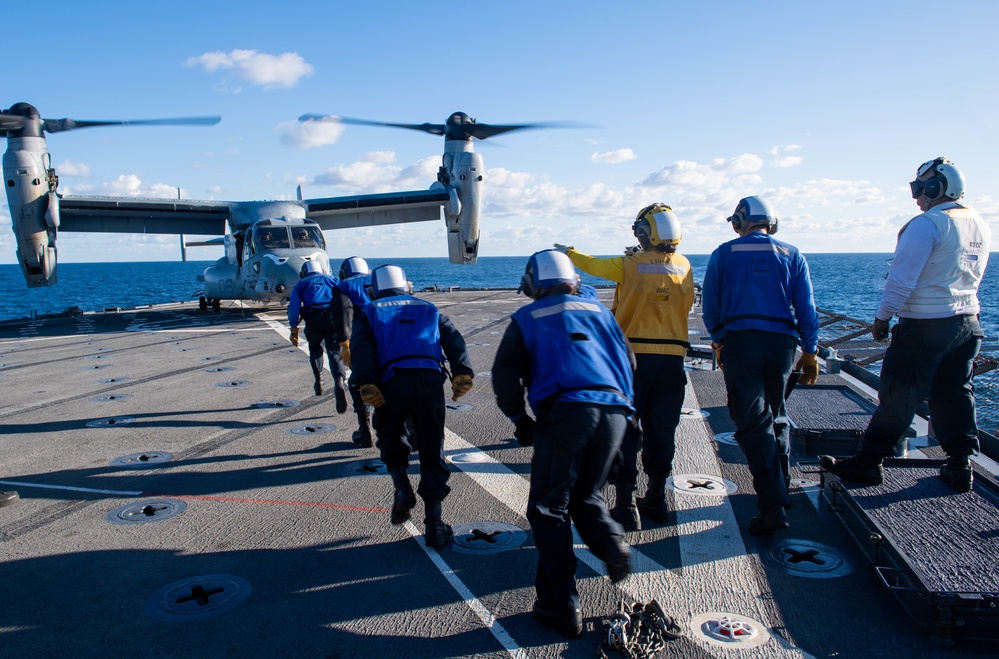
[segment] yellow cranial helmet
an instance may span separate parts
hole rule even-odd
[[[638,214],[632,228],[635,235],[642,243],[646,241],[652,246],[657,246],[661,244],[676,245],[680,243],[682,236],[681,226],[679,220],[668,205],[661,203],[655,203],[642,209]]]

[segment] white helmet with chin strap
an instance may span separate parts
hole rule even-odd
[[[580,279],[569,257],[561,251],[554,249],[549,249],[538,252],[531,256],[528,262],[518,290],[534,300],[540,299],[548,289],[559,284],[567,284],[573,293],[578,292]]]
[[[378,299],[392,295],[403,295],[410,294],[412,290],[404,271],[401,267],[393,265],[384,265],[376,268],[372,271],[371,294],[372,299]]]
[[[371,271],[367,263],[363,258],[354,256],[346,259],[341,263],[339,278],[344,279],[360,274],[370,274]]]
[[[778,219],[768,204],[757,196],[750,196],[740,200],[732,216],[728,217],[727,221],[731,222],[734,230],[738,232],[756,226],[765,226],[769,235],[776,234],[778,227]]]
[[[918,199],[923,195],[931,202],[936,202],[946,197],[952,200],[960,199],[963,195],[965,190],[965,182],[962,173],[948,158],[940,157],[933,160],[925,162],[918,168],[916,179],[909,183],[913,199]]]
[[[303,264],[299,274],[301,279],[303,279],[314,274],[323,274],[323,267],[316,261],[309,260],[304,263]]]

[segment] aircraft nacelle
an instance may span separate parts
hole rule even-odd
[[[448,240],[449,262],[459,264],[476,264],[479,239],[479,217],[481,206],[481,195],[484,167],[481,156],[472,150],[472,141],[446,140],[441,177],[446,180],[441,181],[452,193],[450,201],[444,205],[444,215]]]
[[[9,149],[3,154],[3,177],[17,248],[17,257],[28,287],[42,287],[54,285],[57,280],[57,257],[55,245],[59,219],[58,197],[55,192],[57,180],[50,164],[45,137],[9,137]]]

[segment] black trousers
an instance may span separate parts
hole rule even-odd
[[[638,474],[638,456],[641,451],[643,470],[649,477],[665,479],[670,476],[672,463],[675,453],[675,432],[679,422],[685,395],[687,378],[683,369],[684,357],[679,355],[667,355],[638,353],[636,357],[637,366],[634,381],[634,405],[640,426],[628,425],[621,447],[621,459],[615,465],[610,478],[611,484],[636,485]]]
[[[386,403],[375,410],[372,423],[377,435],[377,444],[382,460],[389,469],[408,464],[411,451],[415,449],[419,453],[420,467],[420,481],[417,492],[424,501],[430,503],[443,501],[451,490],[447,483],[450,475],[443,453],[445,418],[445,404],[443,386],[445,375],[441,372],[428,369],[397,369],[392,377],[378,385]],[[413,431],[406,441],[406,420],[411,418]]]
[[[556,611],[579,608],[579,597],[574,576],[577,564],[573,549],[572,522],[576,526],[583,540],[598,558],[604,560],[614,536],[623,537],[623,529],[608,513],[602,492],[628,423],[628,412],[625,408],[556,401],[538,416],[535,431],[527,516],[533,530],[535,543],[540,554],[536,577],[536,590],[539,603],[545,610]]]
[[[892,329],[892,338],[882,364],[879,393],[879,404],[864,435],[862,451],[878,458],[894,455],[902,443],[918,407],[927,396],[933,429],[942,447],[949,456],[964,457],[978,453],[979,445],[972,380],[973,361],[978,352],[984,335],[977,316],[963,315],[948,318],[923,320],[903,319]]]
[[[758,497],[759,509],[790,505],[785,478],[790,447],[789,438],[789,423],[786,416],[784,401],[785,385],[791,370],[798,339],[788,334],[753,330],[729,331],[724,338],[722,353],[723,372],[728,398],[728,410],[737,427],[735,439],[745,455]]]
[[[324,363],[323,358],[324,349],[329,358],[330,368],[335,380],[344,380],[346,373],[346,369],[339,356],[340,340],[327,309],[317,309],[302,314],[305,321],[305,335],[309,349],[310,365],[316,382],[320,382]]]

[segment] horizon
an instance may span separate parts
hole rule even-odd
[[[46,23],[43,49],[34,30],[7,30],[7,51],[33,54],[6,72],[0,108],[28,101],[45,117],[99,120],[221,115],[218,127],[105,127],[48,135],[47,142],[63,195],[177,198],[215,200],[294,199],[297,184],[309,198],[429,189],[441,160],[442,138],[393,128],[296,121],[301,114],[315,113],[402,123],[440,122],[457,109],[488,124],[577,121],[581,127],[523,131],[475,144],[485,163],[480,256],[527,256],[558,241],[592,254],[635,243],[629,228],[638,209],[658,200],[671,204],[680,219],[692,254],[707,254],[734,235],[725,220],[743,196],[760,195],[780,217],[780,238],[808,254],[891,253],[900,226],[919,213],[906,185],[920,164],[941,154],[954,160],[967,180],[966,201],[999,230],[999,131],[991,115],[999,102],[999,45],[993,37],[999,3],[977,0],[948,7],[946,23],[961,34],[961,55],[944,66],[948,78],[929,95],[922,81],[935,66],[925,18],[940,6],[929,2],[841,2],[834,13],[822,5],[788,2],[749,5],[729,0],[706,7],[641,0],[607,11],[605,3],[513,0],[500,11],[466,7],[466,25],[487,24],[487,29],[441,31],[439,15],[416,2],[337,6],[306,0],[296,7],[311,20],[284,19],[265,9],[232,10],[209,2],[197,6],[197,16],[114,0],[92,7],[56,0],[61,20]],[[324,232],[334,252],[376,252],[392,258],[439,258],[448,254],[442,221]],[[177,235],[83,234],[60,232],[57,244],[61,263],[167,261],[180,252]],[[0,205],[0,264],[17,263],[9,209]],[[218,258],[221,248],[191,247],[198,260]],[[926,112],[933,98],[942,98],[940,112]],[[28,10],[16,7],[9,14],[26,18]]]

